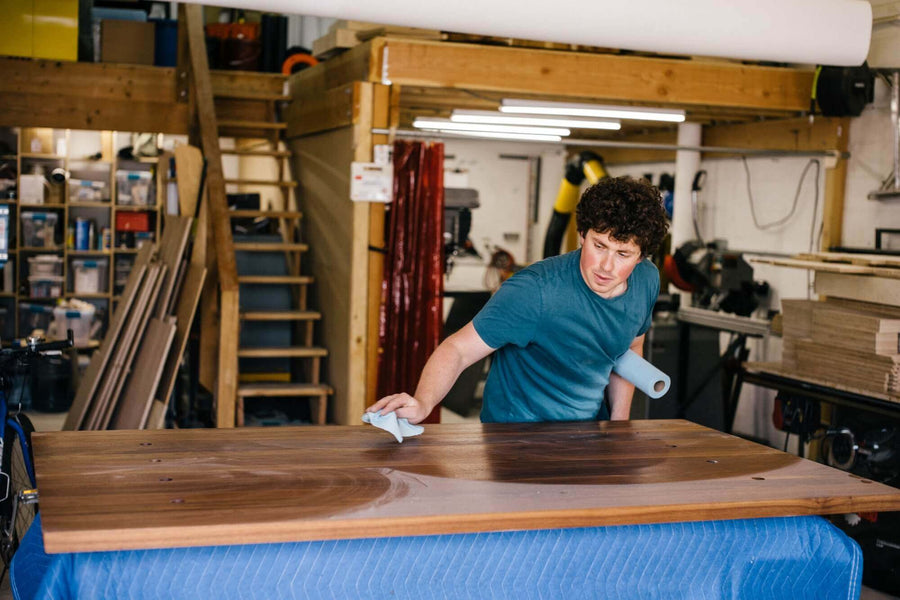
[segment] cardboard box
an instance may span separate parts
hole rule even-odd
[[[101,22],[101,62],[153,65],[155,48],[155,28],[153,23],[147,22],[111,20],[106,19]]]

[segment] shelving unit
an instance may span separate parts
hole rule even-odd
[[[158,158],[119,159],[117,151],[130,144],[130,134],[111,131],[88,131],[41,128],[1,128],[0,133],[0,203],[10,207],[9,261],[0,273],[0,339],[5,341],[26,336],[35,328],[46,329],[57,300],[77,298],[93,305],[102,323],[97,336],[102,337],[118,297],[117,281],[124,282],[140,243],[158,241],[162,228],[169,154],[164,153]],[[28,259],[39,256],[56,256],[62,259],[60,265],[43,264],[46,281],[31,275]],[[56,182],[48,175],[58,168]],[[157,147],[163,146],[160,134],[155,140]]]

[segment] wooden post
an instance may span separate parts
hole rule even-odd
[[[371,405],[376,401],[378,370],[380,351],[379,341],[380,313],[382,298],[382,284],[384,268],[384,253],[378,250],[385,247],[385,205],[381,203],[371,203],[369,216],[368,305],[368,332],[366,366],[366,406]],[[372,117],[373,126],[379,128],[389,127],[396,128],[399,124],[399,87],[374,84],[374,91]],[[373,135],[373,144],[383,144],[390,143],[389,135]]]
[[[224,177],[218,138],[218,126],[213,101],[212,86],[207,59],[201,6],[193,4],[179,6],[185,29],[190,58],[191,90],[195,93],[201,146],[207,162],[206,188],[207,192],[208,226],[215,244],[215,262],[218,268],[213,272],[218,278],[220,293],[218,367],[216,382],[216,422],[218,427],[235,427],[235,405],[237,398],[237,349],[239,333],[238,307],[239,303],[239,289],[233,243],[225,193]],[[205,306],[208,318],[209,301],[208,297]]]
[[[847,170],[847,153],[849,141],[850,118],[843,118],[837,126],[837,148],[841,153],[835,164],[825,169],[825,191],[823,215],[823,228],[820,248],[825,251],[834,246],[840,246],[842,242],[842,231]]]

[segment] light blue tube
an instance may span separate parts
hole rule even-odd
[[[658,369],[633,351],[629,350],[614,363],[613,371],[621,377],[633,384],[637,388],[651,398],[658,399],[667,393],[670,387],[671,381],[668,375]]]

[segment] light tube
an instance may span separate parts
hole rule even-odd
[[[505,133],[524,134],[550,135],[555,136],[567,136],[571,133],[569,129],[563,128],[534,127],[467,123],[459,123],[448,120],[436,119],[416,119],[413,124],[414,127],[422,129],[438,129],[450,131],[471,131]]]
[[[685,112],[681,110],[648,108],[644,107],[609,106],[574,103],[550,102],[510,99],[504,99],[499,110],[505,113],[541,115],[553,115],[621,119],[649,120],[679,123],[685,121]]]
[[[592,119],[560,118],[549,118],[509,115],[490,111],[465,110],[454,110],[450,118],[452,122],[535,126],[558,127],[577,129],[621,130],[621,124],[616,121],[604,121]]]
[[[563,137],[556,135],[533,134],[515,133],[509,133],[477,131],[450,130],[434,128],[423,128],[424,131],[432,131],[436,133],[444,133],[461,136],[497,139],[522,140],[552,142],[560,142]]]

